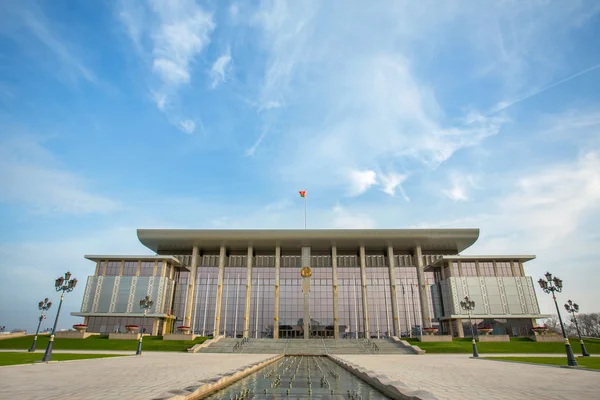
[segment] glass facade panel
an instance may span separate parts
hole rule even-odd
[[[138,261],[126,261],[124,265],[123,274],[123,276],[135,276],[137,271]]]
[[[476,266],[475,262],[471,262],[463,261],[462,263],[461,261],[462,276],[469,277],[477,276]]]
[[[495,276],[494,272],[493,263],[491,262],[479,262],[479,266],[480,276],[488,277],[492,277]]]
[[[151,262],[143,261],[140,265],[140,272],[139,276],[149,277],[154,275],[154,272],[155,262]],[[157,273],[160,274],[160,270],[159,272],[157,267]]]
[[[109,261],[107,265],[106,272],[105,276],[118,276],[120,271],[121,261]]]
[[[496,262],[496,265],[498,276],[503,276],[508,277],[513,276],[512,265],[511,267],[511,262]]]

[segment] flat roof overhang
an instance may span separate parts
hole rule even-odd
[[[206,230],[182,229],[137,229],[138,238],[143,245],[155,252],[166,251],[190,251],[195,246],[205,250],[217,250],[223,245],[232,250],[246,250],[248,245],[252,245],[256,250],[271,250],[278,246],[284,249],[298,249],[304,246],[309,246],[314,249],[329,249],[334,245],[340,250],[356,250],[358,245],[363,245],[368,248],[377,248],[384,249],[390,246],[399,251],[411,251],[417,246],[421,246],[423,251],[445,251],[453,253],[459,253],[473,244],[479,238],[479,229],[366,229],[344,230]]]
[[[517,261],[524,262],[531,261],[537,257],[534,255],[487,255],[483,256],[473,255],[446,255],[435,261],[432,265],[437,266],[441,264],[445,261],[486,261]]]
[[[91,261],[122,261],[120,260],[127,261],[129,260],[134,261],[166,261],[178,266],[182,263],[176,257],[168,255],[104,255],[86,255],[83,257]]]

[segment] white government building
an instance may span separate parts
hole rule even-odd
[[[138,229],[139,241],[156,254],[149,256],[123,255],[89,255],[84,257],[95,263],[95,273],[88,277],[80,312],[71,313],[85,318],[89,332],[109,333],[123,331],[126,324],[136,324],[154,335],[169,334],[181,325],[190,326],[194,333],[211,336],[274,338],[376,338],[419,335],[424,327],[438,327],[440,334],[462,337],[471,335],[466,315],[459,303],[467,295],[475,302],[474,323],[492,326],[495,334],[526,336],[537,318],[545,318],[540,312],[532,278],[524,273],[524,263],[536,257],[532,255],[498,255],[464,256],[459,254],[478,240],[479,229],[307,230],[194,230]],[[144,320],[138,302],[147,294],[155,301]]]

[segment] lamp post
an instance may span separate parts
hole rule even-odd
[[[41,323],[46,317],[44,312],[51,308],[52,302],[50,302],[48,298],[45,298],[44,301],[40,301],[38,305],[39,310],[41,310],[41,315],[39,316],[39,320],[35,336],[32,344],[29,350],[28,351],[33,353],[36,349],[36,344],[39,331],[41,324]]]
[[[579,329],[577,320],[575,314],[579,312],[579,307],[577,303],[574,303],[569,299],[567,303],[564,305],[567,312],[571,313],[572,315],[572,319],[575,324],[577,332],[579,338],[583,357],[587,357],[591,355],[587,352],[587,351]]]
[[[553,277],[551,273],[548,272],[544,275],[546,279],[541,278],[537,281],[545,293],[551,293],[555,304],[558,315],[560,325],[564,339],[566,352],[569,366],[576,366],[578,365],[571,348],[564,326],[558,305],[556,299],[555,292],[561,292],[563,287],[562,280],[557,277]]]
[[[153,305],[153,301],[150,298],[150,296],[145,296],[145,298],[141,299],[140,302],[140,307],[143,311],[144,316],[139,339],[137,348],[136,355],[141,355],[142,353],[143,328],[147,312]]]
[[[469,323],[472,335],[472,342],[473,358],[478,358],[479,356],[476,343],[475,336],[473,333],[473,326],[471,320],[471,312],[474,310],[475,306],[475,302],[471,300],[470,300],[468,296],[465,296],[464,301],[461,301],[460,304],[462,309],[467,311],[469,319]]]
[[[57,292],[63,291],[62,292],[57,313],[51,333],[51,335],[44,355],[41,362],[46,362],[51,361],[52,357],[52,351],[55,334],[58,321],[63,300],[64,300],[65,292],[69,292],[73,291],[77,283],[77,279],[71,279],[71,272],[66,272],[64,277],[60,277],[55,280],[55,288]]]

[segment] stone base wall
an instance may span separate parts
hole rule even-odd
[[[478,342],[510,342],[510,338],[509,335],[481,335],[476,338],[477,343]]]
[[[60,331],[55,333],[55,338],[81,339],[85,339],[91,336],[100,335],[100,333],[83,332],[73,331]]]
[[[192,340],[193,340],[200,335],[184,334],[167,334],[163,336],[163,340],[187,341]]]
[[[558,335],[533,335],[528,337],[530,338],[530,339],[537,342],[564,342],[564,338],[562,336]]]
[[[422,342],[452,342],[452,336],[450,335],[424,335],[416,338]]]
[[[16,332],[14,333],[10,333],[0,334],[0,340],[14,338],[24,336],[27,334],[24,332]],[[41,333],[40,334],[41,336]]]
[[[140,333],[110,333],[109,335],[109,339],[124,340],[139,340],[140,338]]]

